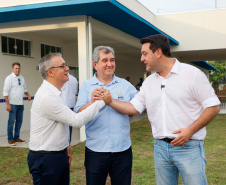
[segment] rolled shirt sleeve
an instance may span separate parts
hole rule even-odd
[[[144,111],[146,107],[145,96],[145,92],[141,86],[140,91],[141,92],[138,92],[135,96],[130,102],[134,107],[140,114]]]
[[[214,91],[214,90],[209,82],[208,78],[206,76],[201,70],[197,71],[196,75],[193,82],[193,90],[195,99],[202,104],[203,108],[204,109],[208,107],[210,107],[215,106],[220,104],[220,102]]]

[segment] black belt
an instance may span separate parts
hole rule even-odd
[[[61,153],[66,151],[67,149],[66,147],[64,150],[56,151],[48,151],[42,150],[36,151],[30,150],[31,152],[36,153],[44,153],[42,154],[47,153],[53,153],[51,154],[56,153]]]
[[[168,143],[172,143],[170,142],[174,140],[175,139],[168,138],[162,138],[164,139],[160,139]]]

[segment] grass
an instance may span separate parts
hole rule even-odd
[[[147,118],[136,122],[131,125],[131,134],[133,154],[133,164],[132,181],[132,185],[150,185],[155,184],[154,162],[153,157],[153,138],[151,132],[150,124]],[[207,164],[206,173],[209,185],[221,185],[226,184],[226,122],[226,115],[217,115],[211,123],[207,127],[207,136],[205,140],[205,148],[206,152]],[[2,147],[0,150],[0,185],[28,185],[32,184],[32,177],[28,170],[27,161],[27,157],[28,149],[15,148],[7,147]],[[73,159],[71,167],[71,185],[85,185],[84,151],[85,143],[80,143],[72,148]],[[110,184],[110,178],[107,179],[107,184]],[[178,184],[183,184],[181,178]]]

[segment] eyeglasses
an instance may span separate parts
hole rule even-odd
[[[63,65],[54,67],[50,67],[49,69],[58,68],[65,69],[69,66],[68,65],[64,63]]]
[[[21,85],[21,82],[19,78],[18,79],[18,84]]]

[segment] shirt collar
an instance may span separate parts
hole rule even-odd
[[[53,85],[47,81],[45,80],[43,80],[43,85],[47,87],[55,93],[56,95],[60,96],[62,93],[63,92],[59,90]]]
[[[91,80],[91,84],[94,85],[98,84],[98,85],[102,86],[106,86],[106,84],[98,80],[97,76],[96,78],[97,73],[96,72]],[[112,81],[107,85],[111,85],[119,82],[119,78],[114,75],[116,74],[113,74],[113,78]]]
[[[12,76],[15,78],[19,78],[21,76],[19,75],[17,76],[13,73],[15,72],[12,72]]]
[[[174,73],[179,74],[180,68],[180,63],[176,58],[172,58],[173,61],[174,59],[175,63],[173,67],[170,72],[170,73]]]
[[[172,73],[179,74],[180,70],[180,63],[176,58],[172,58],[172,60],[176,61],[175,62],[171,70],[167,76],[166,78]],[[161,76],[156,72],[155,72],[156,76]]]

